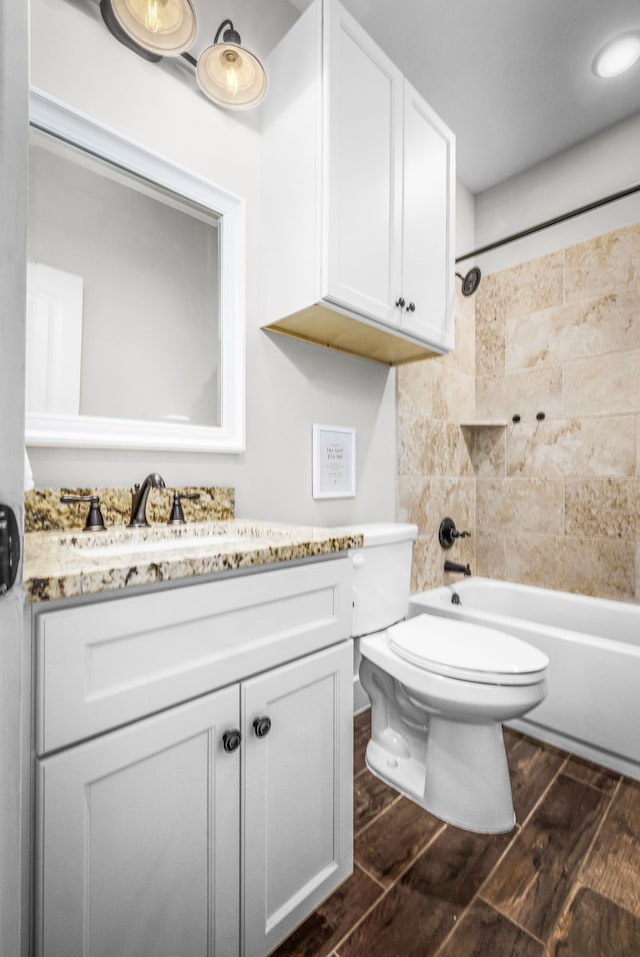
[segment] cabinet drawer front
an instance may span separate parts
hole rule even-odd
[[[37,690],[36,751],[43,754],[168,707],[340,641],[350,635],[351,607],[351,563],[347,557],[338,559],[107,601],[37,614],[36,623],[38,675]]]

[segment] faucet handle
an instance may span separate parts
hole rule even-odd
[[[441,548],[448,549],[452,547],[456,539],[461,538],[471,537],[470,531],[458,531],[453,519],[449,517],[445,517],[440,524],[438,535]]]
[[[185,524],[186,522],[181,502],[182,499],[197,499],[200,497],[200,493],[195,492],[191,493],[181,493],[177,491],[174,491],[173,498],[173,502],[169,519],[167,523],[169,525],[178,525]]]
[[[89,502],[90,506],[84,528],[85,531],[95,531],[106,530],[106,528],[100,508],[100,500],[98,494],[82,495],[77,495],[70,494],[61,496],[61,503]]]

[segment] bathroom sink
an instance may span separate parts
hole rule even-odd
[[[76,547],[84,555],[90,557],[110,557],[118,555],[131,555],[147,553],[163,553],[215,547],[224,547],[247,542],[247,538],[236,534],[219,533],[209,535],[146,539],[135,541],[127,541],[96,543],[94,539],[91,544],[77,543]]]

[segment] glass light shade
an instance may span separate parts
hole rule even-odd
[[[186,50],[193,43],[196,33],[196,18],[190,0],[111,0],[112,9],[118,23],[137,45],[148,51],[161,56],[177,56]]]
[[[605,45],[598,53],[593,64],[593,70],[599,77],[606,78],[616,77],[632,67],[640,57],[640,35],[628,35],[619,38]]]
[[[196,72],[197,81],[204,94],[215,103],[227,109],[249,109],[257,105],[263,98],[266,93],[268,83],[266,73],[260,61],[251,53],[236,43],[214,43],[202,53],[198,60]]]

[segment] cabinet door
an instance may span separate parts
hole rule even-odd
[[[327,52],[328,112],[325,118],[328,147],[328,167],[325,171],[325,255],[323,259],[327,273],[322,282],[327,298],[365,316],[391,324],[399,324],[401,314],[395,303],[400,293],[401,179],[402,119],[402,74],[339,4],[325,3],[325,48]]]
[[[221,739],[224,730],[238,727],[239,693],[235,685],[40,761],[38,770],[37,909],[36,951],[39,957],[228,957],[239,953],[239,751],[225,753]]]
[[[434,345],[448,349],[453,348],[454,332],[454,186],[455,180],[453,135],[415,90],[405,81],[404,130],[403,230],[403,267],[402,290],[406,303],[403,319],[403,330]]]
[[[261,957],[269,952],[353,870],[352,753],[352,643],[348,641],[250,680],[242,685],[244,799],[243,816],[243,957]],[[254,720],[268,716],[272,725],[265,737],[258,737],[254,729]]]

